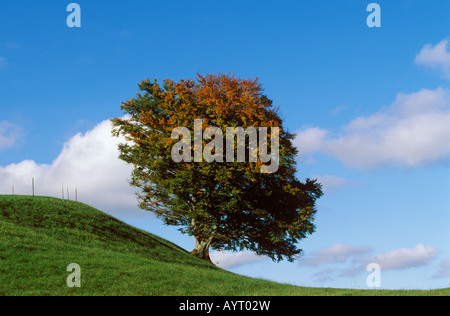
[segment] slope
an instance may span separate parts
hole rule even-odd
[[[240,276],[218,268],[193,256],[179,247],[157,236],[130,226],[111,216],[81,203],[45,197],[7,196],[0,196],[0,295],[374,295],[449,295],[448,290],[428,291],[372,291],[306,288],[282,284]],[[81,268],[81,288],[69,288],[65,282],[69,274],[66,267],[72,263],[77,263]]]

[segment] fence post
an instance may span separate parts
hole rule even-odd
[[[67,186],[67,200],[70,200],[69,189]]]
[[[32,178],[32,196],[35,197],[35,189],[34,178]]]
[[[14,185],[12,185],[12,195],[14,195]]]
[[[78,202],[77,195],[77,187],[75,190],[75,201]]]
[[[64,201],[64,185],[62,181],[62,201]]]

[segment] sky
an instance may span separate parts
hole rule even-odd
[[[118,159],[117,144],[122,140],[111,137],[110,118],[123,116],[119,106],[138,92],[137,83],[145,79],[191,79],[197,74],[230,73],[242,78],[259,78],[265,93],[278,106],[286,128],[297,135],[294,141],[299,150],[297,178],[317,178],[323,185],[325,194],[317,203],[316,232],[298,244],[303,253],[297,261],[276,263],[248,252],[231,253],[214,252],[211,257],[220,266],[235,273],[303,286],[359,288],[369,288],[367,266],[374,262],[380,266],[380,286],[384,289],[432,289],[450,286],[450,21],[450,2],[446,0],[424,1],[408,0],[378,1],[380,27],[369,27],[367,7],[372,1],[355,0],[281,1],[268,0],[192,1],[79,1],[81,27],[68,27],[68,1],[16,1],[0,2],[0,194],[26,194],[31,194],[31,179],[35,178],[36,194],[61,197],[61,187],[73,198],[76,187],[79,200],[111,214],[130,224],[170,240],[190,251],[194,245],[193,238],[179,233],[176,228],[164,225],[152,214],[138,209],[134,191],[128,184],[131,167]]]

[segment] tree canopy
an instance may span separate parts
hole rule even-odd
[[[155,80],[144,80],[139,85],[140,92],[136,97],[122,103],[121,108],[127,115],[113,119],[113,132],[115,136],[124,135],[128,143],[119,144],[120,158],[134,166],[130,184],[139,188],[138,199],[142,209],[154,212],[165,224],[179,226],[181,232],[195,237],[195,247],[192,253],[209,261],[209,248],[234,251],[247,249],[259,255],[265,255],[276,261],[287,259],[291,261],[302,251],[296,247],[298,242],[314,231],[315,202],[322,194],[321,185],[315,180],[300,181],[295,177],[297,149],[292,142],[295,135],[285,130],[277,109],[265,94],[257,79],[247,80],[224,74],[202,76],[198,74],[196,80],[163,80],[162,84]],[[259,137],[255,138],[259,143],[252,142],[250,131],[256,131]],[[245,162],[238,152],[245,148]],[[231,137],[226,133],[227,129],[236,131]],[[263,134],[264,128],[272,133]],[[268,160],[275,167],[269,168]]]

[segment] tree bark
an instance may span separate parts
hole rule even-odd
[[[196,236],[195,237],[195,247],[190,253],[205,261],[212,263],[209,253],[209,249],[213,241],[214,237],[216,233],[217,227],[215,224],[214,226],[208,239],[203,239]],[[193,227],[195,231],[196,226],[196,222],[194,218],[191,221],[192,229]]]
[[[194,250],[191,251],[191,255],[192,254],[203,260],[208,261],[206,262],[212,263],[211,258],[210,260],[209,250],[211,243],[212,239],[206,240],[200,240],[200,239],[196,237],[195,240],[195,246]]]

